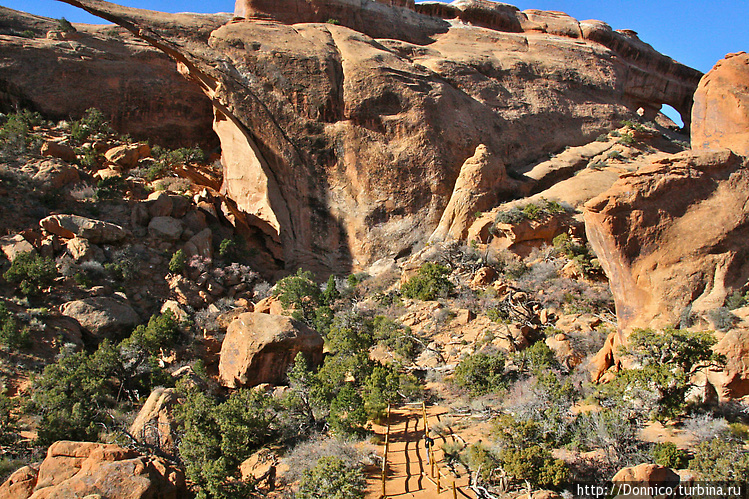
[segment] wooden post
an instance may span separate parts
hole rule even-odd
[[[382,494],[381,496],[383,499],[387,497],[386,490],[386,483],[387,463],[389,448],[390,419],[390,404],[388,404],[387,421],[385,440],[384,459],[383,457],[382,473],[381,477],[382,483]]]
[[[457,499],[457,491],[455,481],[452,482],[453,499]]]
[[[437,482],[437,492],[440,493],[441,491],[441,482],[440,477],[441,479],[441,474],[439,469],[438,467],[437,474],[437,478],[436,476]]]

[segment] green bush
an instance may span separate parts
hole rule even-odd
[[[47,288],[53,284],[57,274],[55,263],[52,259],[38,255],[35,253],[25,253],[17,256],[13,261],[10,268],[4,275],[5,279],[9,282],[18,285],[21,292],[26,295],[37,295],[41,293],[44,288]]]
[[[112,427],[108,411],[126,400],[137,400],[139,394],[148,394],[154,386],[167,386],[173,379],[158,366],[155,356],[161,348],[171,345],[176,337],[176,325],[170,311],[160,316],[153,316],[147,325],[138,326],[132,335],[117,345],[105,339],[92,354],[81,352],[64,355],[56,363],[46,366],[41,375],[34,380],[31,401],[28,409],[41,417],[38,428],[38,443],[43,446],[62,439],[96,441],[101,430]]]
[[[689,462],[689,469],[699,473],[701,479],[707,481],[737,481],[746,482],[749,478],[749,456],[745,451],[742,444],[721,439],[717,437],[711,440],[700,443],[693,451],[693,457]]]
[[[175,252],[171,258],[168,267],[170,273],[174,274],[178,274],[183,272],[187,264],[187,258],[183,250],[181,249]]]
[[[295,312],[291,315],[296,319],[305,321],[308,325],[313,325],[316,309],[320,306],[322,299],[322,294],[318,286],[314,281],[314,277],[312,273],[308,271],[304,271],[300,268],[295,275],[288,276],[282,279],[277,283],[273,294],[278,297],[282,305],[286,309],[293,308]]]
[[[13,314],[9,311],[4,303],[0,303],[0,344],[10,349],[24,349],[31,346],[31,341],[28,328],[20,328]]]
[[[749,291],[743,294],[741,292],[737,291],[728,296],[725,301],[725,306],[728,310],[732,310],[743,307],[749,303]]]
[[[686,467],[688,460],[687,452],[678,448],[673,442],[665,442],[663,443],[657,443],[654,447],[652,453],[654,461],[660,465],[675,469],[682,469]]]
[[[321,457],[313,469],[304,472],[299,485],[299,489],[295,496],[298,499],[359,499],[365,497],[366,483],[361,467],[348,467],[345,462],[339,458],[334,456]]]
[[[637,329],[630,334],[628,348],[623,352],[631,355],[640,367],[623,371],[610,383],[600,388],[596,396],[606,405],[619,407],[632,414],[662,421],[682,415],[687,407],[686,396],[692,385],[691,380],[692,374],[699,368],[711,365],[719,366],[725,364],[725,358],[713,352],[711,348],[716,341],[711,331],[693,332],[667,328],[660,332],[649,329]]]
[[[427,301],[448,296],[454,287],[453,283],[449,281],[450,269],[438,263],[427,262],[422,265],[417,274],[408,280],[401,288],[401,293],[408,298]]]
[[[58,29],[63,32],[68,33],[76,32],[77,31],[68,20],[64,17],[63,17],[58,20]]]
[[[108,122],[102,112],[95,108],[89,108],[84,113],[81,119],[71,123],[70,134],[71,141],[76,144],[82,144],[88,140],[98,135],[107,135],[113,132]]]
[[[184,463],[187,478],[198,487],[198,497],[217,499],[241,499],[249,496],[250,485],[240,480],[230,480],[239,476],[238,466],[263,445],[273,440],[281,433],[278,424],[277,405],[270,394],[249,389],[233,392],[226,401],[220,402],[197,390],[187,392],[183,403],[176,408],[175,417],[184,432],[178,447],[180,458]]]
[[[506,387],[505,374],[505,355],[499,352],[492,355],[481,353],[466,356],[456,367],[453,379],[456,384],[461,387],[466,389],[473,394],[479,395],[498,391]]]
[[[5,123],[0,128],[0,150],[6,155],[14,155],[25,153],[31,149],[36,147],[40,141],[39,137],[34,137],[31,133],[32,127],[42,124],[42,117],[37,113],[24,110],[9,115]]]
[[[622,134],[620,138],[618,139],[617,143],[625,145],[630,145],[628,146],[634,145],[638,142],[637,141],[634,136],[631,132],[627,132],[627,133]]]
[[[549,450],[539,445],[531,445],[531,446],[519,449],[504,449],[500,454],[500,460],[506,473],[516,482],[528,481],[535,488],[546,488],[558,486],[566,482],[569,476],[569,469],[566,463],[560,459],[554,459]]]

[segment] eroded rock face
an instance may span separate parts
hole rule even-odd
[[[696,149],[712,149],[727,148],[740,155],[749,156],[749,54],[742,52],[735,54],[729,54],[715,65],[713,69],[703,77],[695,94],[695,100],[692,115],[692,146]]]
[[[717,151],[685,152],[657,161],[649,168],[621,177],[611,189],[588,202],[584,213],[587,236],[610,282],[616,305],[619,328],[625,330],[635,327],[661,327],[678,324],[681,315],[686,309],[697,314],[722,306],[727,295],[742,288],[749,278],[749,248],[746,243],[749,232],[749,172],[747,161],[726,150]]]
[[[143,43],[125,30],[117,27],[76,25],[78,30],[74,39],[49,39],[47,33],[57,28],[58,21],[0,7],[0,112],[9,112],[18,107],[29,107],[52,119],[80,118],[86,109],[94,106],[101,110],[117,130],[137,138],[156,140],[165,145],[190,147],[199,144],[209,148],[215,145],[215,137],[211,132],[211,105],[199,89],[180,76],[171,60],[160,51]],[[26,31],[34,32],[33,39],[19,35]],[[220,24],[228,19],[224,15]]]
[[[96,494],[109,499],[178,499],[187,495],[183,473],[175,466],[161,458],[140,456],[135,451],[112,445],[84,442],[59,441],[51,445],[44,460],[38,470],[30,467],[25,467],[17,471],[0,488],[0,499],[49,499],[83,497]]]
[[[177,59],[180,71],[200,84],[215,106],[215,128],[223,143],[224,191],[246,215],[249,223],[261,229],[274,256],[291,268],[302,266],[321,272],[366,266],[379,258],[401,254],[429,236],[439,224],[464,164],[482,143],[509,169],[518,168],[565,146],[586,143],[641,107],[653,110],[668,102],[688,119],[692,95],[701,74],[660,55],[630,33],[618,33],[600,21],[580,23],[562,14],[534,11],[524,12],[483,2],[458,2],[429,12],[408,2],[361,2],[350,0],[279,1],[245,0],[237,3],[237,14],[248,19],[219,26],[198,26],[191,16],[151,13],[88,0],[65,0],[131,30]],[[453,18],[485,19],[486,28],[453,22]],[[324,23],[335,18],[341,25]]]
[[[311,364],[316,365],[322,361],[323,340],[319,333],[288,317],[261,313],[244,313],[233,320],[229,326],[221,347],[219,367],[220,380],[223,385],[231,388],[255,386],[262,383],[280,384],[285,382],[286,374],[298,353],[303,352]]]

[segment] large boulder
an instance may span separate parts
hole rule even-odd
[[[563,14],[538,11],[528,12],[487,2],[457,2],[448,7],[417,7],[409,2],[361,2],[349,0],[240,1],[236,11],[247,19],[216,26],[213,19],[181,14],[154,13],[91,0],[65,0],[143,35],[145,40],[170,52],[185,75],[199,83],[215,104],[214,129],[222,142],[223,191],[236,205],[238,212],[266,238],[266,245],[288,268],[304,267],[327,273],[346,267],[364,267],[383,257],[408,253],[435,230],[452,196],[462,166],[483,143],[510,172],[564,147],[586,143],[643,107],[652,115],[664,102],[675,107],[688,123],[692,97],[701,74],[656,52],[630,32],[618,32],[602,22],[579,22]]]
[[[176,466],[161,458],[141,456],[134,451],[114,445],[85,442],[60,441],[51,445],[44,460],[38,470],[26,466],[12,475],[0,488],[0,499],[48,499],[81,498],[97,494],[108,499],[178,499],[186,496],[187,492],[183,473]]]
[[[749,54],[742,52],[735,54],[729,54],[715,65],[713,69],[702,78],[695,94],[692,115],[691,142],[694,149],[716,149],[727,148],[740,155],[749,156]]]
[[[49,233],[65,238],[71,238],[78,236],[86,239],[94,244],[111,243],[120,241],[126,238],[130,234],[127,230],[120,226],[112,223],[69,214],[50,215],[39,222],[42,229]]]
[[[106,160],[119,166],[125,168],[134,168],[140,159],[150,156],[151,150],[148,144],[142,143],[137,143],[133,144],[128,144],[117,146],[106,151],[104,155]]]
[[[240,315],[230,323],[221,347],[219,369],[220,380],[223,385],[231,388],[256,386],[263,383],[280,384],[285,382],[286,374],[298,353],[303,353],[314,366],[322,362],[323,339],[320,334],[301,323],[284,316],[249,312]]]
[[[130,427],[129,432],[139,441],[163,450],[171,454],[175,453],[177,440],[177,424],[172,412],[179,399],[174,388],[156,388],[151,394]]]
[[[623,175],[612,188],[587,203],[584,214],[587,236],[609,280],[615,301],[619,327],[624,330],[636,327],[661,327],[678,324],[683,313],[702,313],[722,306],[727,295],[744,287],[749,279],[749,175],[748,163],[726,150],[719,151],[685,152],[657,161],[650,166],[635,173]]]
[[[127,333],[140,323],[140,318],[130,305],[116,299],[107,297],[92,297],[68,302],[60,306],[61,314],[77,320],[80,325],[96,338],[105,338]]]
[[[617,472],[612,479],[613,484],[628,484],[639,487],[655,487],[659,486],[676,488],[680,482],[680,476],[671,469],[660,465],[650,464],[645,463],[636,466],[624,468]],[[643,497],[641,494],[633,497]]]

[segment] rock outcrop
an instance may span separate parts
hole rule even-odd
[[[430,241],[440,241],[448,239],[466,240],[468,229],[476,217],[476,213],[485,211],[496,206],[502,190],[510,191],[510,188],[504,165],[482,144],[477,147],[474,155],[465,161],[461,169],[448,204],[444,211],[437,228],[430,238]]]
[[[312,365],[318,365],[322,360],[323,339],[320,334],[304,325],[287,317],[261,313],[243,313],[231,322],[221,346],[219,369],[220,380],[223,385],[231,388],[255,386],[262,383],[280,384],[285,382],[286,373],[299,352],[303,353]]]
[[[692,115],[692,146],[696,149],[714,149],[727,148],[740,155],[749,156],[749,54],[743,52],[735,54],[729,54],[715,65],[713,69],[702,78],[695,94]]]
[[[173,409],[178,399],[174,388],[157,388],[152,392],[130,427],[129,432],[140,442],[162,449],[171,454],[175,453],[177,440],[177,424],[173,414]]]
[[[630,32],[616,32],[602,22],[581,22],[557,13],[519,10],[486,2],[455,2],[448,6],[416,6],[408,2],[356,2],[349,0],[280,1],[246,0],[238,2],[236,13],[247,19],[217,26],[217,17],[152,13],[92,0],[64,0],[130,30],[175,59],[181,72],[199,84],[214,104],[214,127],[222,142],[225,193],[264,235],[269,250],[290,269],[302,266],[325,273],[367,265],[382,257],[405,254],[435,230],[451,197],[462,166],[482,143],[511,171],[565,146],[586,143],[642,107],[651,114],[666,102],[681,111],[688,123],[691,98],[701,74],[657,53]]]
[[[99,108],[110,121],[115,129],[139,139],[157,139],[162,145],[191,147],[198,144],[211,148],[217,142],[211,131],[212,112],[210,102],[196,87],[181,77],[168,57],[155,48],[143,43],[124,29],[114,26],[76,25],[78,31],[64,40],[47,37],[58,29],[59,21],[0,7],[0,112],[8,112],[20,107],[27,107],[40,112],[49,119],[79,119],[90,106]],[[229,17],[218,15],[214,25],[221,25]]]
[[[38,470],[28,466],[16,471],[0,488],[0,499],[26,499],[81,498],[92,496],[110,499],[176,499],[187,496],[184,474],[174,465],[160,458],[140,456],[134,451],[113,445],[85,442],[60,441],[51,445],[44,460]]]
[[[746,243],[749,233],[749,173],[747,161],[726,150],[681,153],[656,161],[651,167],[621,177],[611,189],[588,202],[584,213],[587,236],[610,282],[616,305],[619,326],[623,331],[633,327],[659,327],[678,324],[683,313],[698,313],[721,307],[727,295],[744,287],[749,279],[749,248]]]
[[[128,231],[121,226],[107,222],[88,218],[76,215],[64,214],[59,215],[52,215],[43,219],[39,223],[40,227],[49,234],[53,234],[61,237],[71,239],[77,236],[86,239],[95,244],[119,242],[128,236]]]

